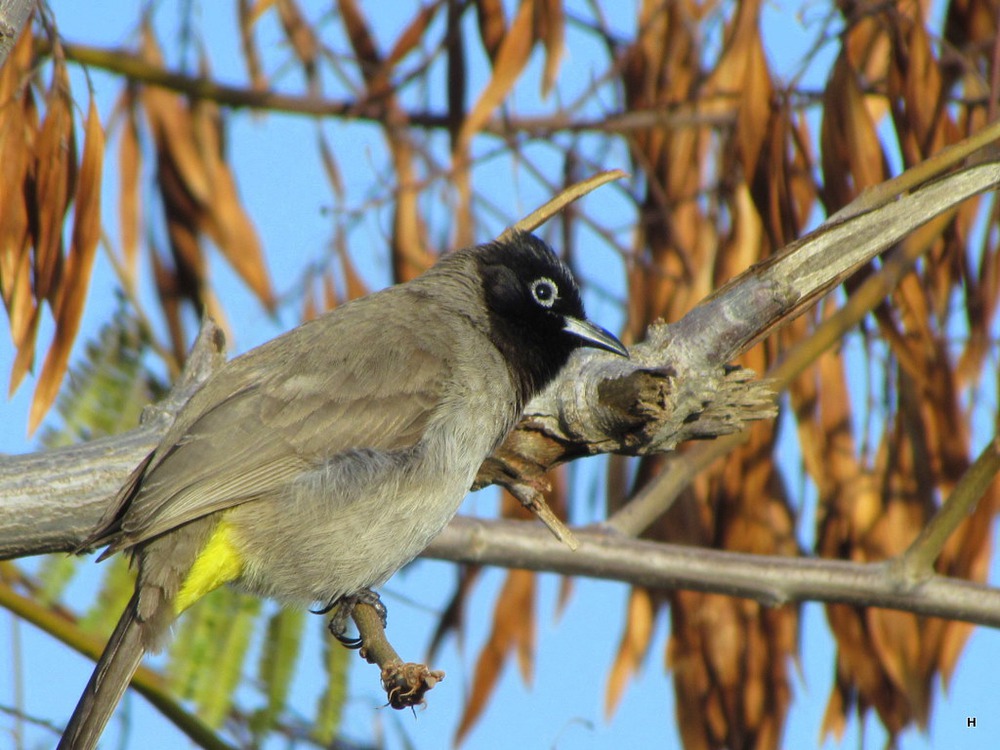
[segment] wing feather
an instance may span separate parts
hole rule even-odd
[[[110,542],[109,552],[127,548],[200,517],[255,499],[275,496],[305,470],[352,448],[394,452],[417,444],[439,403],[451,366],[452,344],[447,330],[429,334],[427,305],[416,304],[400,317],[398,305],[363,305],[371,296],[294,330],[226,364],[188,404],[151,458],[142,476],[133,476],[120,493],[116,508],[123,508],[92,537],[98,543]]]

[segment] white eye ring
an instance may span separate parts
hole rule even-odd
[[[559,298],[558,285],[551,279],[547,277],[540,277],[531,283],[531,292],[533,297],[536,302],[546,308],[551,308]]]

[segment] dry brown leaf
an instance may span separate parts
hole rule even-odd
[[[563,577],[560,581],[559,590],[557,596],[554,617],[556,621],[560,620],[562,616],[566,613],[570,600],[575,589],[575,583],[573,578],[567,577]]]
[[[319,311],[316,302],[316,295],[311,284],[306,289],[303,295],[302,310],[300,318],[300,322],[306,322],[314,320],[317,316]]]
[[[517,81],[526,64],[535,41],[533,23],[534,9],[535,5],[534,0],[522,0],[510,28],[505,35],[499,49],[490,79],[476,101],[462,125],[458,140],[460,150],[464,153],[473,137],[488,120],[494,111],[504,100]]]
[[[205,174],[209,190],[214,192],[218,178],[218,171],[224,168],[223,127],[222,118],[218,104],[208,99],[198,98],[188,101],[178,99],[177,103],[186,115],[191,127],[191,137]],[[211,78],[211,70],[207,59],[202,53],[199,57],[199,72],[202,78]]]
[[[655,613],[654,605],[649,592],[644,589],[633,588],[630,593],[626,616],[625,629],[622,635],[616,655],[607,679],[604,710],[605,717],[610,720],[618,705],[632,676],[637,672],[648,651],[652,636]]]
[[[542,40],[546,54],[542,78],[541,94],[543,98],[547,98],[554,86],[557,79],[565,47],[565,16],[563,6],[563,0],[540,0],[536,13],[537,36]]]
[[[473,565],[459,565],[458,570],[458,581],[452,596],[442,610],[428,647],[428,656],[426,661],[431,662],[443,644],[447,635],[452,634],[456,637],[458,651],[463,654],[465,649],[464,638],[464,605],[468,598],[469,594],[476,584],[482,571],[481,567]]]
[[[206,282],[206,263],[196,234],[200,216],[198,204],[186,188],[169,151],[157,143],[157,182],[164,210],[170,253],[173,258],[173,268],[167,265],[155,247],[150,248],[161,306],[168,323],[173,354],[176,362],[183,362],[188,347],[180,305],[185,300],[192,303],[201,311],[204,307],[204,286]]]
[[[835,353],[826,353],[819,358],[817,372],[801,375],[791,386],[792,399],[796,406],[807,470],[812,476],[819,490],[821,514],[816,549],[821,556],[844,557],[860,562],[869,561],[873,555],[864,542],[883,514],[879,480],[875,475],[862,472],[851,428],[852,418],[842,360]],[[883,718],[898,729],[907,711],[905,700],[889,679],[876,656],[872,632],[864,610],[844,605],[829,605],[826,614],[837,643],[836,677],[821,727],[821,736],[832,734],[839,739],[843,735],[848,714],[856,708],[862,712],[875,704]],[[796,326],[805,330],[804,321]]]
[[[511,571],[511,577],[516,577],[516,583],[512,582],[511,590],[505,598],[498,601],[498,607],[502,607],[503,611],[517,613],[519,621],[514,633],[514,641],[519,671],[523,682],[530,687],[533,681],[536,640],[536,617],[534,609],[534,602],[537,578],[532,571]]]
[[[341,261],[343,275],[345,284],[346,300],[348,301],[362,297],[369,293],[369,289],[358,273],[341,238],[341,244],[338,245],[338,255]]]
[[[12,340],[16,348],[22,346],[32,329],[36,306],[32,292],[30,256],[29,215],[25,197],[30,178],[29,169],[34,160],[33,152],[37,123],[31,122],[32,106],[30,90],[26,88],[21,93],[23,107],[10,98],[7,106],[0,108],[0,152],[4,155],[0,162],[0,225],[0,292],[7,311]],[[7,68],[15,61],[13,54]]]
[[[638,265],[629,278],[629,297],[636,302],[629,307],[628,335],[638,339],[652,321],[662,317],[669,322],[680,318],[704,293],[704,285],[711,280],[711,268],[700,256],[704,251],[714,256],[718,244],[714,224],[706,218],[697,197],[703,189],[704,161],[710,141],[709,128],[681,121],[675,126],[670,123],[632,132],[632,153],[645,179],[645,196],[640,211],[645,218],[636,240]],[[700,40],[690,22],[691,7],[682,3],[665,4],[647,0],[641,6],[636,40],[624,51],[621,72],[627,109],[658,110],[680,117],[686,113],[694,115],[698,89],[705,76],[701,68]],[[698,286],[691,283],[695,272],[701,273]]]
[[[396,39],[384,61],[384,67],[391,70],[412,51],[420,46],[430,25],[441,7],[441,3],[431,3],[420,8]]]
[[[786,101],[774,110],[767,126],[766,140],[756,174],[751,182],[752,195],[765,224],[771,246],[775,248],[783,247],[800,236],[816,201],[817,193],[815,182],[811,179],[812,161],[808,146],[810,139],[805,118],[794,118],[790,104]]]
[[[184,296],[191,300],[200,301],[200,289],[205,280],[205,260],[196,234],[201,222],[201,210],[199,204],[187,188],[169,149],[157,149],[158,160],[157,181],[165,211],[171,251],[177,265],[178,281],[182,282],[182,287],[177,289],[178,294],[184,289]]]
[[[766,254],[764,250],[768,245],[761,218],[751,197],[748,185],[742,182],[732,188],[732,194],[730,198],[730,210],[732,214],[732,228],[721,249],[717,262],[713,264],[716,284],[720,284],[735,276],[759,260]]]
[[[942,428],[930,426],[943,417],[934,413],[952,397],[925,392],[916,395],[905,377],[901,387],[902,403],[893,432],[885,438],[873,472],[860,474],[849,430],[850,421],[841,363],[823,368],[826,379],[814,393],[822,405],[826,457],[818,464],[826,474],[818,479],[824,513],[817,546],[823,556],[845,557],[861,562],[879,561],[900,554],[926,523],[934,503],[931,490],[941,476],[940,468],[921,478],[933,466],[942,466],[935,440]],[[823,723],[823,732],[842,733],[848,712],[874,707],[890,733],[897,733],[912,720],[924,724],[929,713],[931,678],[945,666],[944,653],[953,654],[964,634],[957,630],[953,635],[942,621],[896,612],[829,605],[826,611],[838,643],[837,680]],[[913,296],[920,291],[916,288],[909,290],[909,313],[904,316],[917,337],[914,345],[923,354],[936,349],[925,340],[930,330],[916,318],[928,315],[927,306]],[[922,368],[947,373],[947,364],[925,362]],[[948,377],[932,379],[938,388],[950,382]],[[834,355],[825,355],[820,363],[838,363]],[[963,444],[961,430],[949,432]]]
[[[138,283],[138,250],[141,207],[141,191],[140,180],[142,169],[142,150],[139,144],[138,124],[136,118],[134,97],[129,90],[123,95],[122,108],[124,116],[119,142],[118,160],[119,164],[119,215],[122,249],[122,265],[128,283],[134,286]]]
[[[677,592],[671,610],[672,625],[667,657],[669,666],[674,672],[677,724],[685,747],[716,748],[731,747],[776,748],[780,746],[781,730],[791,702],[791,692],[788,671],[788,658],[796,649],[797,615],[788,608],[767,612],[754,602],[695,592]]]
[[[157,292],[162,310],[167,324],[174,357],[172,364],[182,362],[187,350],[187,342],[185,336],[180,304],[182,298],[181,283],[178,277],[178,273],[164,262],[160,251],[156,246],[155,241],[151,241],[150,253]]]
[[[179,96],[155,86],[146,86],[141,89],[141,99],[146,112],[158,151],[167,154],[174,167],[180,182],[197,202],[204,205],[212,199],[211,183],[194,136],[194,126],[189,112]],[[162,66],[162,56],[150,26],[144,26],[141,52],[144,60],[158,66]]]
[[[706,90],[699,107],[707,114],[713,114],[718,117],[727,114],[735,114],[735,138],[741,163],[741,173],[749,179],[756,171],[757,161],[766,138],[767,124],[770,118],[773,89],[759,30],[760,0],[739,3],[736,17],[728,29],[721,58],[706,84]]]
[[[215,169],[214,198],[206,213],[204,227],[214,239],[223,255],[237,273],[254,293],[266,309],[273,310],[275,302],[269,274],[266,268],[263,253],[255,227],[239,200],[235,181],[228,165],[220,159]]]
[[[866,105],[865,98],[856,79],[856,72],[850,65],[846,56],[842,54],[834,65],[833,72],[824,94],[823,119],[821,129],[822,164],[826,180],[827,202],[830,211],[838,209],[849,202],[862,190],[882,182],[886,176],[885,159],[873,120]]]
[[[937,569],[944,574],[956,576],[979,582],[987,581],[993,550],[991,535],[994,520],[1000,508],[1000,478],[995,478],[975,509],[948,541],[938,561]],[[937,667],[940,671],[943,685],[947,688],[958,662],[961,653],[973,630],[972,626],[966,623],[951,621],[938,621],[942,629],[937,655]]]
[[[345,199],[345,190],[342,175],[335,156],[326,139],[325,135],[321,129],[317,129],[317,143],[325,175],[333,193],[340,202]]]
[[[58,321],[78,323],[85,290],[89,284],[89,277],[101,233],[101,194],[105,136],[95,101],[91,94],[85,131],[85,138],[77,191],[72,241],[68,258],[65,278],[67,283],[62,289],[56,314]]]
[[[561,212],[565,212],[571,204],[605,184],[609,182],[627,177],[626,173],[618,169],[600,172],[567,186],[544,204],[530,213],[502,232],[498,239],[502,241],[509,238],[514,232],[532,232],[544,223]]]
[[[0,291],[8,316],[12,338],[15,343],[23,339],[26,323],[30,315],[30,307],[25,307],[23,297],[31,298],[27,213],[19,196],[6,184],[4,167],[0,164],[0,200],[5,209],[0,216],[0,245],[4,250],[0,255]],[[3,135],[0,131],[0,144],[3,140]],[[12,157],[10,163],[18,161]]]
[[[365,18],[355,0],[337,0],[341,21],[359,63],[361,71],[370,87],[370,80],[381,67],[382,60]]]
[[[781,731],[791,700],[789,665],[797,653],[798,612],[793,607],[768,610],[752,601],[695,592],[670,592],[671,637],[667,649],[667,661],[673,671],[678,725],[685,747],[737,747],[776,748],[780,745]],[[685,544],[716,545],[727,550],[764,555],[797,555],[793,517],[781,478],[771,456],[774,443],[774,427],[760,423],[750,431],[748,442],[697,482],[648,533],[655,539]],[[759,348],[750,352],[741,364],[761,369],[764,354]]]
[[[209,290],[205,285],[205,262],[197,234],[201,230],[210,236],[228,262],[267,309],[272,309],[275,302],[256,229],[240,202],[234,178],[222,155],[221,122],[216,104],[201,99],[189,110],[178,96],[153,87],[146,87],[141,94],[157,147],[158,167],[157,176],[166,211],[171,247],[177,263],[177,280],[184,296],[200,305],[206,303]],[[144,57],[158,63],[160,56],[151,32],[147,30],[144,39]]]
[[[194,129],[190,115],[177,96],[147,86],[142,91],[141,97],[158,150],[170,161],[178,182],[194,201],[203,205],[212,199],[211,182],[194,136]]]
[[[963,352],[957,371],[958,382],[969,383],[975,380],[985,358],[994,349],[987,321],[993,320],[1000,303],[1000,244],[992,235],[984,238],[979,254],[980,262],[978,273],[974,281],[970,279],[966,282],[968,298],[965,304],[971,332],[967,350]],[[992,225],[998,225],[998,210],[1000,203],[994,195],[991,201],[991,208],[987,220]]]
[[[407,120],[407,113],[399,104],[392,89],[389,76],[390,66],[383,62],[367,23],[354,0],[339,0],[341,19],[366,81],[368,99],[379,102],[387,114],[383,122],[395,172],[396,191],[391,240],[391,259],[395,282],[407,281],[427,269],[433,261],[424,246],[425,231],[418,204],[419,181],[413,162],[414,153],[409,138],[401,131]],[[419,14],[414,23],[418,26],[424,21]],[[406,38],[409,32],[404,30],[402,37]]]
[[[491,78],[464,119],[453,142],[452,154],[453,170],[453,183],[457,198],[455,218],[455,242],[461,246],[471,245],[474,240],[471,209],[472,197],[469,151],[471,140],[487,121],[496,108],[500,106],[518,79],[526,64],[534,41],[534,0],[522,0],[512,23],[503,38],[495,58]]]
[[[273,4],[273,0],[268,0],[254,4],[249,0],[238,0],[238,22],[241,44],[241,48],[252,88],[259,91],[267,90],[268,81],[266,76],[263,72],[259,51],[254,33],[254,27],[262,12],[268,7]]]
[[[248,13],[248,22],[255,25],[265,13],[275,6],[277,0],[257,0]]]
[[[480,36],[484,49],[491,61],[495,64],[499,53],[500,48],[505,36],[507,24],[502,0],[476,0],[475,5]]]
[[[324,311],[329,311],[335,309],[340,303],[339,296],[336,290],[335,281],[332,272],[326,271],[322,276],[323,301]]]
[[[726,37],[724,55],[706,83],[702,68],[700,40],[690,24],[691,5],[643,2],[636,39],[625,54],[622,74],[628,109],[658,109],[677,116],[677,121],[633,132],[632,152],[646,181],[643,234],[637,241],[637,253],[629,267],[629,331],[640,338],[650,322],[660,316],[674,320],[722,279],[758,260],[769,247],[758,210],[738,176],[769,178],[771,174],[758,168],[771,124],[770,81],[757,30],[758,4],[742,3]],[[778,747],[791,696],[788,662],[797,655],[797,613],[794,609],[766,612],[753,603],[688,592],[671,595],[672,636],[667,657],[674,672],[678,725],[686,748]],[[788,502],[770,456],[774,436],[767,430],[754,430],[753,442],[734,455],[725,473],[713,472],[677,501],[650,533],[653,538],[688,544],[720,543],[727,549],[768,554],[797,554]],[[741,162],[722,177],[728,189],[724,196],[733,227],[724,242],[719,240],[710,197],[708,208],[696,198],[705,188],[704,156],[712,135],[710,125],[681,119],[686,111],[733,118],[732,146],[722,145],[727,159],[738,153]],[[645,472],[655,473],[656,461],[642,461],[635,486],[643,486]],[[787,145],[782,141],[776,157],[784,164]],[[761,370],[768,361],[743,363]]]
[[[894,47],[893,64],[889,66],[888,84],[890,100],[901,102],[905,107],[901,120],[897,116],[896,125],[902,136],[901,145],[907,165],[918,163],[960,137],[951,122],[947,106],[942,106],[943,76],[939,63],[932,52],[930,39],[922,22],[893,25]]]
[[[478,658],[470,693],[455,735],[455,745],[460,744],[485,709],[496,687],[502,666],[513,648],[517,651],[523,677],[531,668],[530,658],[534,643],[534,610],[535,576],[531,571],[510,570],[495,604],[492,629]]]
[[[85,130],[85,140],[79,179],[71,244],[55,310],[55,333],[40,373],[29,413],[29,432],[34,432],[56,397],[66,370],[72,345],[78,331],[100,234],[100,204],[104,150],[104,133],[92,95]]]
[[[29,208],[26,200],[33,177],[29,170],[35,162],[35,148],[38,132],[38,116],[31,88],[29,71],[32,64],[32,36],[29,23],[0,70],[0,161],[0,292],[7,313],[12,343],[17,351],[11,372],[9,393],[13,394],[34,361],[34,338],[37,327],[38,309],[32,288]]]
[[[36,297],[55,301],[62,271],[62,230],[64,218],[74,191],[76,166],[75,142],[69,81],[64,60],[56,57],[51,84],[46,97],[46,115],[36,144],[34,173],[36,181],[33,208],[29,213],[35,220],[34,232],[35,258],[33,272]]]
[[[708,750],[722,745],[721,740],[715,740],[725,736],[726,720],[717,701],[711,699],[711,678],[705,662],[700,655],[701,648],[700,637],[704,630],[697,627],[687,627],[683,613],[695,613],[701,611],[702,600],[706,595],[698,592],[678,591],[672,599],[671,616],[671,634],[668,640],[666,660],[668,668],[674,673],[675,717],[683,745],[687,749]]]
[[[902,696],[908,712],[921,728],[926,728],[930,701],[930,675],[925,670],[926,661],[922,655],[921,633],[927,624],[912,614],[874,608],[865,609],[868,630],[872,639],[872,653],[881,665],[893,687]]]
[[[736,133],[744,174],[749,176],[755,174],[758,159],[765,142],[774,92],[761,37],[758,26],[759,16],[755,14],[752,26],[748,20],[743,20],[751,3],[743,3],[740,9],[741,24],[738,28],[738,37],[734,44],[739,50],[746,72],[740,86],[741,98],[736,121]]]
[[[28,289],[26,294],[19,294],[18,301],[25,305],[28,309],[23,326],[21,343],[15,342],[17,349],[11,369],[9,395],[13,395],[34,364],[37,337],[41,308],[35,302]],[[26,273],[24,278],[29,278]]]
[[[302,13],[295,0],[277,0],[276,5],[285,36],[303,67],[307,78],[312,85],[316,80],[316,68],[320,46],[312,26]]]

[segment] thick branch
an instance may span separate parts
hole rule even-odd
[[[936,576],[917,583],[892,574],[894,567],[890,562],[858,564],[838,560],[764,556],[645,541],[598,530],[576,531],[581,547],[574,553],[536,524],[522,521],[483,521],[459,516],[425,551],[425,556],[450,561],[501,566],[620,581],[653,589],[681,588],[749,598],[770,606],[806,601],[834,602],[895,609],[1000,628],[1000,590],[963,580]]]

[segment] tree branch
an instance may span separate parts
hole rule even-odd
[[[297,95],[222,84],[208,78],[167,70],[126,49],[98,47],[64,41],[62,45],[67,60],[122,76],[130,80],[166,89],[192,97],[209,100],[225,107],[297,114],[313,117],[336,117],[385,123],[387,119],[386,100],[395,93],[391,87],[384,94],[356,100],[338,100],[319,97],[313,94]],[[575,118],[559,113],[545,117],[494,117],[484,123],[480,131],[504,138],[519,134],[542,138],[561,132],[625,133],[656,127],[702,127],[706,125],[731,126],[736,118],[734,114],[710,115],[690,111],[690,105],[676,106],[607,114],[595,119]],[[454,126],[453,116],[442,112],[406,110],[406,125],[423,129],[447,130]],[[46,55],[50,48],[46,42],[40,40],[37,51]]]
[[[782,557],[730,552],[635,539],[599,530],[576,530],[581,547],[574,553],[533,522],[502,520],[485,521],[458,516],[426,550],[424,556],[438,559],[620,581],[653,589],[691,589],[753,599],[769,607],[805,601],[835,602],[895,609],[1000,628],[1000,590],[961,579],[934,576],[918,583],[892,574],[896,567],[890,562],[860,564],[837,560]]]
[[[950,495],[905,552],[897,560],[898,569],[893,573],[909,582],[920,582],[933,575],[934,564],[951,535],[981,500],[989,485],[994,481],[1000,468],[1000,445],[995,435],[971,467],[965,473]]]
[[[98,522],[110,500],[131,472],[156,446],[180,409],[201,386],[211,373],[225,361],[224,333],[210,319],[206,319],[180,377],[165,400],[145,409],[140,427],[121,434],[63,448],[16,456],[0,456],[0,559],[74,550]]]
[[[187,710],[166,685],[161,675],[141,665],[132,678],[131,686],[166,718],[191,739],[195,746],[204,750],[233,750],[232,746],[227,743],[195,714]],[[0,576],[0,606],[51,635],[78,652],[96,661],[104,649],[106,641],[82,633],[79,627],[67,618],[53,613],[51,609],[33,598],[25,597],[13,590]]]

